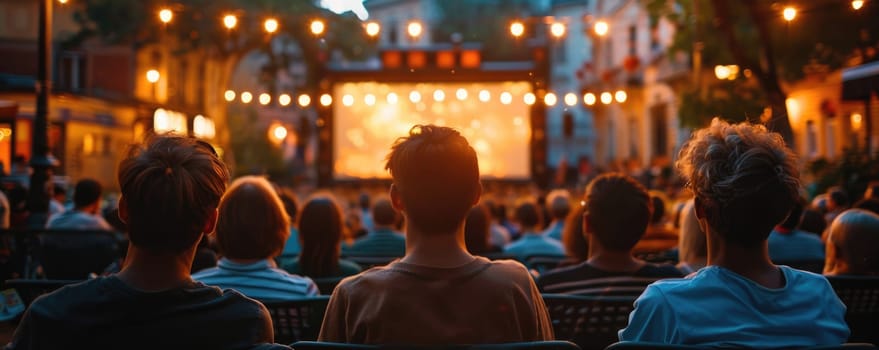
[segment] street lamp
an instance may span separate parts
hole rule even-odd
[[[371,37],[375,37],[379,35],[381,28],[381,27],[379,23],[374,21],[370,21],[365,24],[365,30],[367,35]]]
[[[153,83],[157,83],[160,78],[160,73],[155,69],[151,69],[146,72],[146,78],[148,82]]]
[[[223,17],[223,24],[226,28],[230,30],[236,27],[237,23],[237,19],[236,15],[228,14]]]
[[[33,123],[30,165],[33,169],[30,180],[28,196],[28,208],[31,213],[28,220],[31,227],[44,227],[48,217],[49,199],[46,184],[49,180],[52,167],[57,166],[57,161],[50,153],[48,138],[48,123],[49,97],[51,93],[52,22],[52,0],[39,0],[38,29],[37,68],[36,97],[36,105]]]
[[[783,10],[782,14],[784,19],[789,22],[793,20],[796,16],[797,15],[797,11],[794,7],[788,6],[783,9]]]
[[[324,22],[318,19],[314,19],[310,24],[310,30],[314,35],[318,36],[322,34],[325,30],[325,26]]]
[[[409,35],[412,41],[417,41],[418,37],[422,34],[423,28],[422,24],[418,21],[413,20],[408,23],[407,28],[407,32]]]
[[[853,0],[851,3],[852,8],[855,10],[860,10],[864,4],[864,0]]]
[[[525,28],[523,23],[519,21],[514,21],[510,26],[510,32],[513,36],[517,38],[521,37],[524,33]]]
[[[550,32],[552,36],[558,39],[564,36],[566,31],[566,27],[563,23],[559,22],[555,22],[551,24],[550,28]]]
[[[164,8],[160,10],[158,14],[160,21],[164,23],[164,24],[168,24],[172,19],[173,17],[173,13],[170,9],[166,8]]]
[[[278,30],[279,24],[277,20],[273,18],[269,18],[264,21],[264,28],[267,33],[272,34]]]
[[[605,36],[609,31],[609,25],[606,21],[602,20],[598,20],[594,25],[593,31],[599,36]]]

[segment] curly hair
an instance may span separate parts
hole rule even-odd
[[[708,127],[695,131],[692,137],[681,149],[676,165],[681,174],[696,197],[697,205],[701,207],[710,229],[727,240],[747,246],[756,245],[766,239],[772,228],[786,218],[799,197],[800,182],[796,156],[786,145],[779,134],[768,132],[765,127],[748,123],[730,124],[715,117]]]

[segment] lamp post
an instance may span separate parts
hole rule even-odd
[[[49,198],[47,184],[51,174],[51,168],[57,165],[57,160],[49,153],[48,134],[48,123],[49,97],[51,93],[51,71],[50,60],[52,53],[51,47],[52,25],[52,0],[39,0],[39,12],[36,96],[36,110],[33,123],[30,166],[34,169],[31,175],[29,189],[28,206],[30,213],[27,226],[43,228],[48,217]]]

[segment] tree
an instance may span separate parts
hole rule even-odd
[[[879,17],[879,6],[867,3],[859,10],[853,10],[848,1],[832,0],[796,0],[783,3],[761,0],[643,0],[654,21],[663,16],[675,25],[676,31],[670,51],[684,51],[700,57],[704,68],[735,63],[743,73],[742,78],[731,82],[722,82],[706,87],[694,84],[685,91],[681,111],[702,113],[681,118],[692,127],[704,125],[712,116],[721,115],[729,119],[751,119],[760,105],[769,107],[772,113],[763,119],[769,129],[780,133],[789,145],[793,145],[793,136],[786,105],[787,96],[782,83],[800,80],[807,71],[827,71],[840,68],[849,63],[876,59],[875,51],[867,48],[876,44],[879,37],[879,26],[870,25],[870,19]],[[796,17],[790,22],[781,17],[785,5],[796,9]],[[731,93],[721,98],[714,97],[717,90],[749,91],[745,94]],[[740,115],[747,110],[749,115]],[[707,110],[718,114],[707,114]]]

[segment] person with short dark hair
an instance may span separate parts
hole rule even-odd
[[[670,264],[652,264],[636,258],[632,254],[632,250],[644,234],[647,228],[651,213],[652,203],[646,189],[632,177],[617,173],[608,173],[597,177],[588,186],[584,195],[583,234],[588,238],[590,251],[588,260],[580,264],[550,271],[538,277],[537,283],[542,292],[561,293],[575,293],[584,288],[597,288],[589,280],[600,278],[625,276],[657,278],[668,277],[681,277],[682,273]],[[586,282],[581,285],[575,282]]]
[[[827,199],[826,206],[827,212],[825,215],[825,220],[828,224],[832,222],[835,217],[850,207],[850,198],[845,189],[839,186],[833,186],[827,190]]]
[[[335,289],[327,307],[318,341],[375,344],[464,344],[536,341],[553,339],[552,326],[544,303],[525,266],[510,260],[493,261],[469,254],[464,244],[464,221],[469,210],[478,203],[482,190],[476,153],[460,133],[450,128],[431,125],[418,125],[412,128],[408,136],[398,139],[393,146],[386,165],[392,179],[390,195],[392,205],[405,216],[406,256],[386,266],[372,268],[358,275],[346,278]]]
[[[401,257],[405,254],[406,246],[405,237],[402,233],[395,231],[395,226],[398,220],[399,215],[389,199],[385,198],[380,198],[373,203],[372,210],[372,219],[374,229],[365,236],[358,239],[349,247],[344,250],[345,255],[354,256],[372,256]]]
[[[774,263],[783,264],[783,263],[801,261],[823,261],[825,257],[825,249],[824,244],[819,236],[798,230],[805,204],[804,200],[799,200],[795,204],[787,218],[773,229],[768,238],[768,244],[770,257]]]
[[[102,190],[102,186],[97,181],[90,179],[82,179],[76,183],[73,197],[74,207],[72,210],[50,217],[47,223],[47,228],[52,229],[89,230],[105,230],[109,231],[113,229],[99,214]]]
[[[237,290],[248,297],[262,301],[273,301],[294,300],[319,294],[316,284],[308,278],[290,274],[276,267],[274,258],[280,255],[289,234],[289,219],[277,192],[265,178],[253,176],[245,176],[235,180],[222,198],[218,206],[219,216],[216,228],[216,238],[222,257],[215,267],[202,270],[192,276],[193,279],[208,285]]]
[[[828,226],[823,214],[818,209],[810,208],[804,209],[800,223],[798,227],[801,231],[814,234],[820,238]]]
[[[67,210],[64,206],[64,202],[66,201],[66,193],[67,191],[64,185],[60,183],[54,183],[50,185],[52,186],[51,197],[49,203],[49,217],[51,217],[62,213]]]
[[[833,221],[828,231],[827,258],[824,270],[824,275],[852,275],[879,276],[879,215],[862,209],[851,209],[843,212]]]
[[[144,349],[184,348],[247,349],[259,344],[273,342],[273,329],[270,315],[264,305],[233,290],[223,290],[193,281],[190,275],[191,263],[200,240],[215,229],[218,203],[226,188],[229,172],[210,145],[193,138],[169,135],[152,136],[142,144],[132,146],[119,166],[118,177],[122,195],[119,202],[120,216],[128,225],[130,242],[125,264],[120,273],[65,287],[36,299],[23,316],[8,349],[58,349],[82,345],[91,349],[139,348]]]
[[[519,226],[523,236],[518,240],[511,243],[504,247],[503,253],[509,255],[514,256],[521,262],[525,262],[529,257],[536,256],[552,256],[565,257],[565,252],[561,242],[545,235],[540,230],[543,220],[541,206],[531,199],[522,199],[517,205],[513,213],[514,220]]]
[[[302,249],[298,257],[282,264],[282,268],[288,272],[314,278],[331,277],[342,277],[356,274],[361,271],[361,267],[355,263],[344,259],[340,259],[340,247],[342,239],[345,235],[345,226],[341,207],[332,194],[319,193],[313,195],[306,201],[299,218],[300,233],[299,238]]]
[[[696,131],[680,151],[676,165],[695,196],[694,205],[697,219],[706,232],[709,253],[708,266],[682,279],[667,279],[652,283],[635,302],[627,327],[619,331],[619,340],[694,345],[703,347],[794,348],[822,345],[839,345],[848,339],[850,332],[845,320],[845,307],[824,276],[773,264],[769,256],[767,239],[772,229],[786,218],[799,198],[800,184],[796,155],[788,148],[779,134],[768,132],[765,127],[746,123],[730,124],[715,118],[708,127]]]

